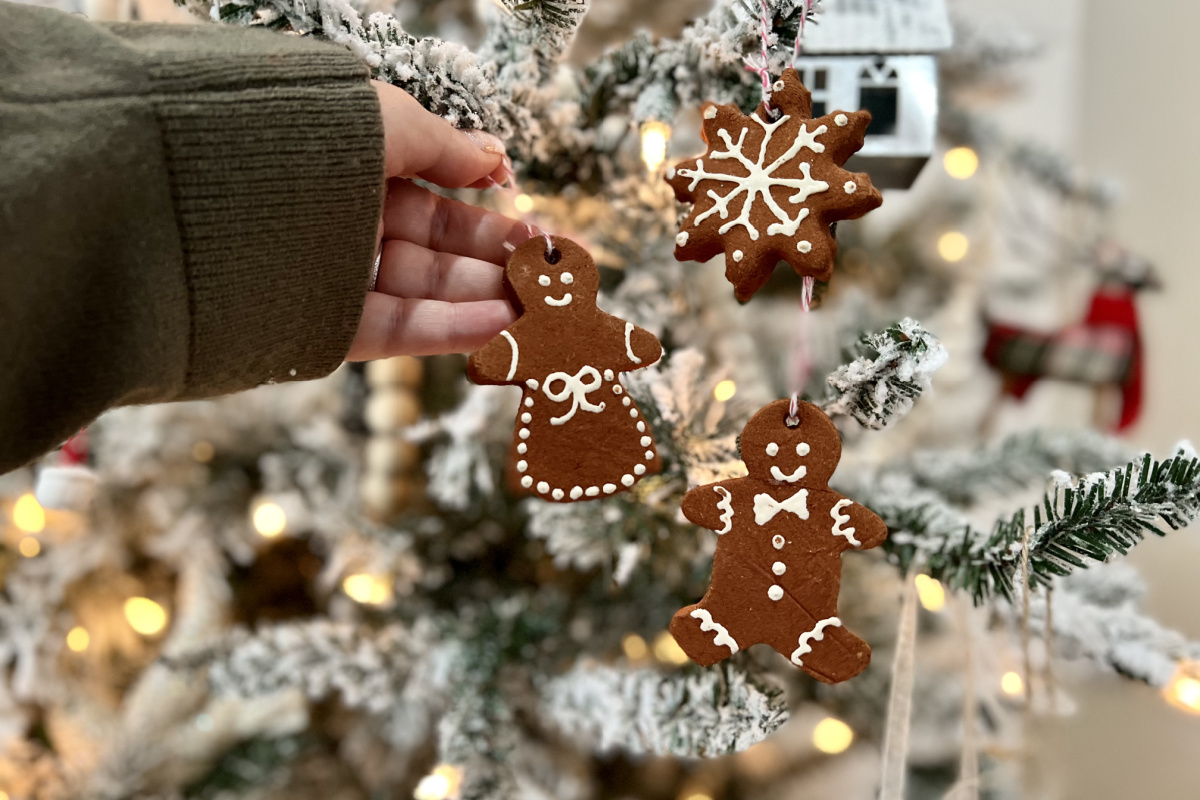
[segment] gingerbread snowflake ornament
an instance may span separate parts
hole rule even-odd
[[[842,682],[860,673],[870,663],[870,646],[848,630],[838,614],[842,552],[873,548],[885,540],[888,528],[874,513],[827,487],[841,455],[840,435],[829,417],[812,404],[782,400],[762,408],[744,428],[740,441],[741,453],[750,475],[693,488],[683,499],[683,513],[689,520],[718,534],[710,588],[700,602],[677,611],[669,628],[686,655],[702,666],[712,665],[756,643],[766,643],[816,679],[828,683]]]
[[[666,178],[680,202],[693,203],[676,236],[675,257],[680,260],[706,261],[722,251],[726,259],[726,272],[739,300],[747,301],[766,283],[780,259],[789,263],[798,274],[824,281],[831,277],[837,246],[829,225],[837,221],[857,218],[880,206],[883,199],[866,174],[846,172],[841,166],[863,146],[865,132],[872,116],[867,111],[837,112],[812,120],[811,96],[795,70],[788,68],[774,84],[769,107],[765,101],[748,117],[735,106],[707,104],[703,110],[703,135],[709,151],[702,157],[680,163],[667,171]]]
[[[512,447],[510,485],[515,493],[532,493],[554,503],[589,500],[629,489],[642,478],[661,470],[661,461],[647,422],[619,379],[622,373],[650,366],[661,357],[662,347],[652,333],[596,308],[599,274],[589,254],[575,242],[552,236],[550,250],[544,237],[534,237],[516,248],[505,266],[505,285],[522,315],[507,329],[470,356],[467,374],[475,384],[513,384],[523,388]]]

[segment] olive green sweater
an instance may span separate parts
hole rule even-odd
[[[364,65],[345,50],[297,36],[211,25],[93,24],[82,17],[0,1],[0,474],[52,449],[107,408],[121,405],[206,397],[263,384],[324,376],[342,361],[354,335],[369,281],[383,193],[383,135],[378,104]]]

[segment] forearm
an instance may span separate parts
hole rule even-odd
[[[0,473],[49,449],[110,406],[208,396],[264,383],[318,377],[338,366],[352,341],[369,277],[383,188],[383,137],[376,98],[363,65],[340,49],[296,37],[214,26],[95,26],[78,17],[0,2]]]

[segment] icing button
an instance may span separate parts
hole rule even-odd
[[[772,565],[772,571],[776,576],[783,575],[786,571],[786,566],[783,562],[777,561]]]
[[[772,539],[772,543],[775,549],[779,550],[783,548],[785,544],[785,540],[782,535],[776,534]]]
[[[768,596],[773,601],[778,601],[783,597],[784,591],[779,585],[772,585],[768,590]]]

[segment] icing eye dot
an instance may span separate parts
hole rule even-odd
[[[808,455],[810,451],[810,447],[807,443],[801,442],[796,446],[796,451],[799,456],[804,456]]]
[[[769,457],[774,457],[778,454],[779,448],[777,443],[772,442],[766,446],[766,452]]]
[[[781,80],[774,82],[773,87],[772,87],[774,91],[780,91],[784,89],[784,82]]]
[[[539,284],[544,287],[548,287],[552,281],[548,275],[541,275],[538,280]]]
[[[560,277],[561,282],[568,285],[573,283],[573,275],[568,272],[563,272]]]

